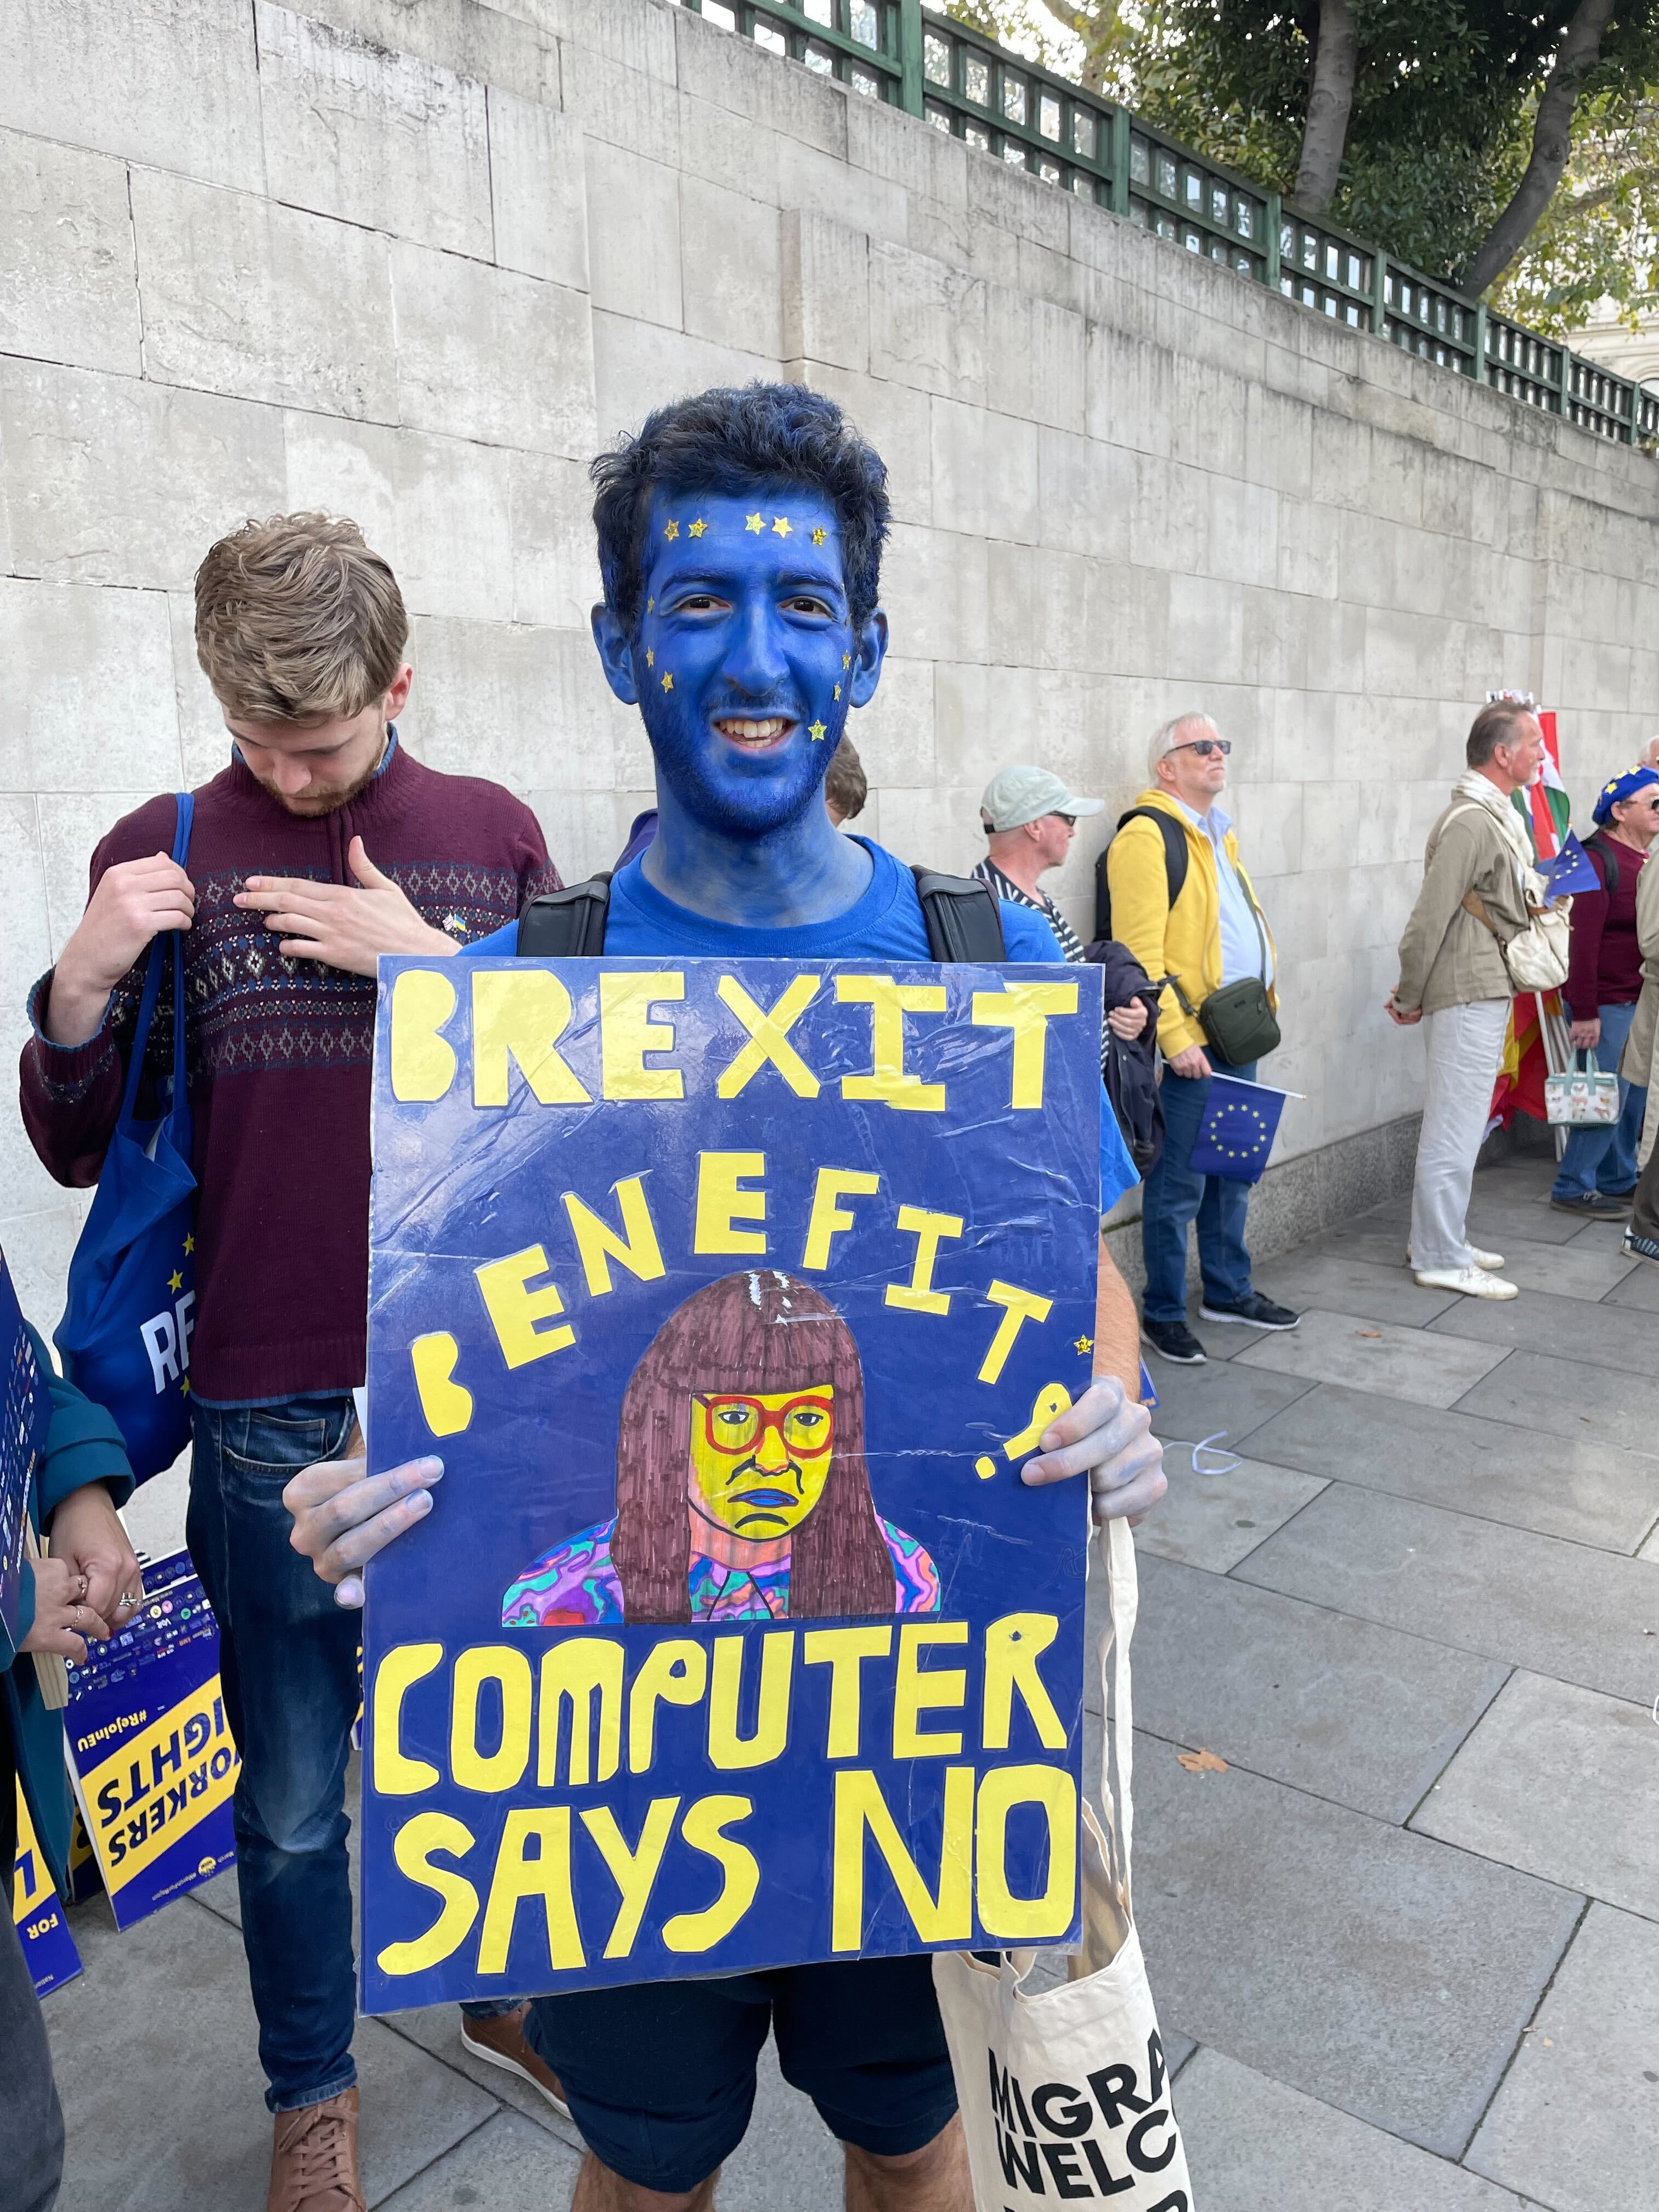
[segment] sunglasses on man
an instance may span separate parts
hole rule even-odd
[[[1190,750],[1201,758],[1207,758],[1212,754],[1218,754],[1224,757],[1229,756],[1232,748],[1231,740],[1212,737],[1186,742],[1169,748],[1170,751]]]

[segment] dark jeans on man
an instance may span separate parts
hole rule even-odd
[[[241,1922],[270,2111],[279,2113],[328,2100],[352,2084],[356,1990],[344,1788],[353,1721],[359,1707],[359,1613],[337,1607],[331,1590],[289,1541],[293,1525],[281,1493],[298,1468],[339,1453],[351,1430],[349,1394],[233,1409],[196,1405],[187,1544],[220,1626],[222,1682],[228,1718],[242,1760],[233,1803]]]
[[[1195,1173],[1189,1162],[1210,1093],[1210,1079],[1178,1077],[1166,1064],[1160,1085],[1165,1122],[1164,1151],[1143,1188],[1142,1238],[1146,1278],[1142,1310],[1146,1322],[1162,1324],[1184,1320],[1186,1313],[1186,1262],[1188,1228],[1196,1218],[1204,1301],[1212,1305],[1235,1305],[1251,1293],[1251,1262],[1243,1237],[1250,1185],[1240,1180]],[[1208,1053],[1212,1073],[1253,1082],[1256,1063],[1232,1066]]]
[[[228,1717],[242,1761],[233,1806],[242,1928],[270,2109],[276,2113],[326,2100],[352,2084],[356,1987],[344,1789],[353,1722],[359,1709],[361,1613],[336,1607],[331,1589],[289,1541],[293,1524],[281,1494],[298,1468],[338,1454],[352,1430],[352,1396],[339,1393],[242,1408],[195,1405],[187,1542],[220,1626],[222,1682]],[[514,1998],[465,2007],[483,2018],[516,2008]]]

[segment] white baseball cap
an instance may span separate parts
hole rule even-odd
[[[1015,765],[1002,769],[987,786],[981,802],[981,815],[990,830],[1001,831],[1018,828],[1051,813],[1085,817],[1103,811],[1103,799],[1074,794],[1060,779],[1049,771],[1032,765]]]

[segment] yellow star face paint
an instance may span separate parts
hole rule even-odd
[[[813,743],[822,742],[826,735],[826,725],[821,720],[814,720],[809,726],[809,737]]]
[[[704,520],[700,517],[694,520],[689,526],[688,534],[691,538],[699,539],[707,532],[708,525]]]
[[[830,1470],[834,1427],[833,1385],[827,1382],[800,1391],[693,1394],[691,1405],[689,1495],[695,1511],[739,1537],[751,1541],[772,1541],[797,1529],[817,1504]]]
[[[673,689],[673,678],[672,672],[665,672],[661,679],[661,687],[665,693],[672,692]]]
[[[792,526],[787,518],[784,516],[778,516],[774,519],[772,525],[772,533],[786,538],[791,532]]]
[[[745,521],[745,532],[754,534],[760,534],[763,527],[763,519],[761,514],[757,512],[747,516]]]
[[[672,520],[665,526],[664,535],[667,540],[677,540],[679,536],[679,525],[677,520]]]

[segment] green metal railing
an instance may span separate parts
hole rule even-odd
[[[1659,392],[1615,374],[1330,225],[1302,217],[1279,197],[1210,161],[1118,105],[1011,53],[970,27],[925,9],[917,0],[679,0],[679,4],[781,56],[909,112],[1011,166],[1133,221],[1176,246],[1273,289],[1305,307],[1616,442],[1659,448]]]

